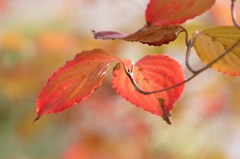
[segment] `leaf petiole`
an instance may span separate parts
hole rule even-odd
[[[171,114],[167,112],[166,107],[165,109],[164,104],[165,100],[162,98],[157,98],[160,105],[160,107],[162,111],[162,116],[163,120],[165,120],[170,126],[172,123],[169,117],[171,116]]]

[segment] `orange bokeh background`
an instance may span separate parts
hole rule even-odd
[[[127,159],[203,159],[207,158],[216,159],[231,159],[240,158],[240,131],[239,127],[240,121],[240,82],[239,77],[235,77],[224,75],[212,69],[206,71],[188,83],[183,93],[172,112],[171,118],[174,125],[169,126],[159,117],[134,106],[120,97],[111,86],[111,73],[114,62],[110,67],[102,86],[87,99],[63,112],[51,115],[44,115],[38,123],[32,124],[36,114],[35,103],[39,92],[45,85],[49,77],[60,67],[82,50],[91,50],[95,48],[101,48],[122,58],[130,58],[135,62],[145,55],[152,54],[165,53],[179,61],[184,66],[186,78],[192,74],[186,69],[184,60],[186,49],[184,39],[184,34],[180,34],[177,40],[161,47],[155,47],[132,42],[95,40],[90,30],[100,31],[105,30],[111,30],[131,33],[141,28],[144,23],[144,13],[148,0],[123,0],[119,1],[105,0],[44,0],[40,1],[24,0],[0,0],[0,159]],[[200,16],[183,24],[189,31],[190,36],[194,30],[200,31],[207,28],[219,25],[232,25],[230,14],[230,0],[217,0],[216,4],[211,10]],[[191,63],[197,69],[203,66],[192,50]],[[240,3],[236,2],[236,13],[239,21],[239,11]]]

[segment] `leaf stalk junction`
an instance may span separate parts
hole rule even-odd
[[[186,29],[184,28],[183,28],[186,35],[185,38],[186,46],[187,46],[185,62],[187,68],[192,74],[192,76],[191,76],[184,81],[170,87],[165,88],[160,90],[150,91],[145,91],[140,88],[134,79],[133,76],[134,64],[131,69],[130,71],[127,67],[124,68],[126,74],[129,78],[134,87],[138,92],[143,94],[146,95],[157,93],[169,90],[177,87],[183,84],[188,82],[198,75],[199,74],[203,72],[209,68],[220,60],[225,56],[231,52],[236,46],[240,44],[240,39],[239,39],[229,48],[224,52],[217,58],[208,64],[204,67],[198,70],[194,70],[190,65],[189,63],[189,59],[191,51],[192,46],[193,47],[196,40],[197,35],[195,36],[193,40],[192,39],[188,40],[188,33]],[[235,26],[240,29],[240,25],[237,23],[234,11],[234,4],[236,0],[232,0],[231,11],[232,19]]]

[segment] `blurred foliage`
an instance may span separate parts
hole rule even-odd
[[[142,26],[144,19],[144,10],[149,0],[124,0],[120,1],[102,0],[45,0],[41,1],[21,0],[0,0],[0,143],[0,159],[7,159],[96,159],[121,159],[125,158],[138,159],[203,159],[207,158],[216,159],[233,159],[240,158],[240,125],[240,82],[239,77],[233,77],[222,74],[214,70],[209,69],[187,84],[184,93],[176,104],[172,114],[173,125],[169,126],[158,117],[135,107],[115,93],[110,84],[111,76],[110,70],[101,88],[88,98],[72,108],[57,114],[43,116],[41,120],[33,125],[32,122],[36,116],[35,109],[35,103],[39,92],[53,72],[75,56],[79,51],[100,48],[116,54],[122,58],[131,58],[134,62],[146,54],[166,53],[177,59],[184,65],[185,44],[183,34],[176,41],[161,47],[154,47],[131,42],[95,40],[91,34],[90,30],[117,30],[130,33]],[[194,31],[217,25],[232,25],[228,17],[218,16],[231,3],[224,0],[218,0],[216,5],[207,13],[195,19],[184,24],[190,34]],[[202,66],[197,57],[193,54],[191,62],[197,69]],[[224,11],[224,15],[231,14]],[[191,75],[186,71],[186,76]],[[129,15],[125,17],[125,13]]]

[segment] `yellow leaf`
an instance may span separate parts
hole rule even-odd
[[[240,29],[237,28],[233,26],[220,26],[218,27],[217,27],[201,31],[196,36],[196,40],[194,46],[195,49],[200,59],[206,64],[208,64],[219,57],[222,54],[235,43],[240,39]],[[228,53],[228,54],[211,66],[213,68],[225,74],[236,76],[240,76],[240,45],[238,45],[233,49]]]

